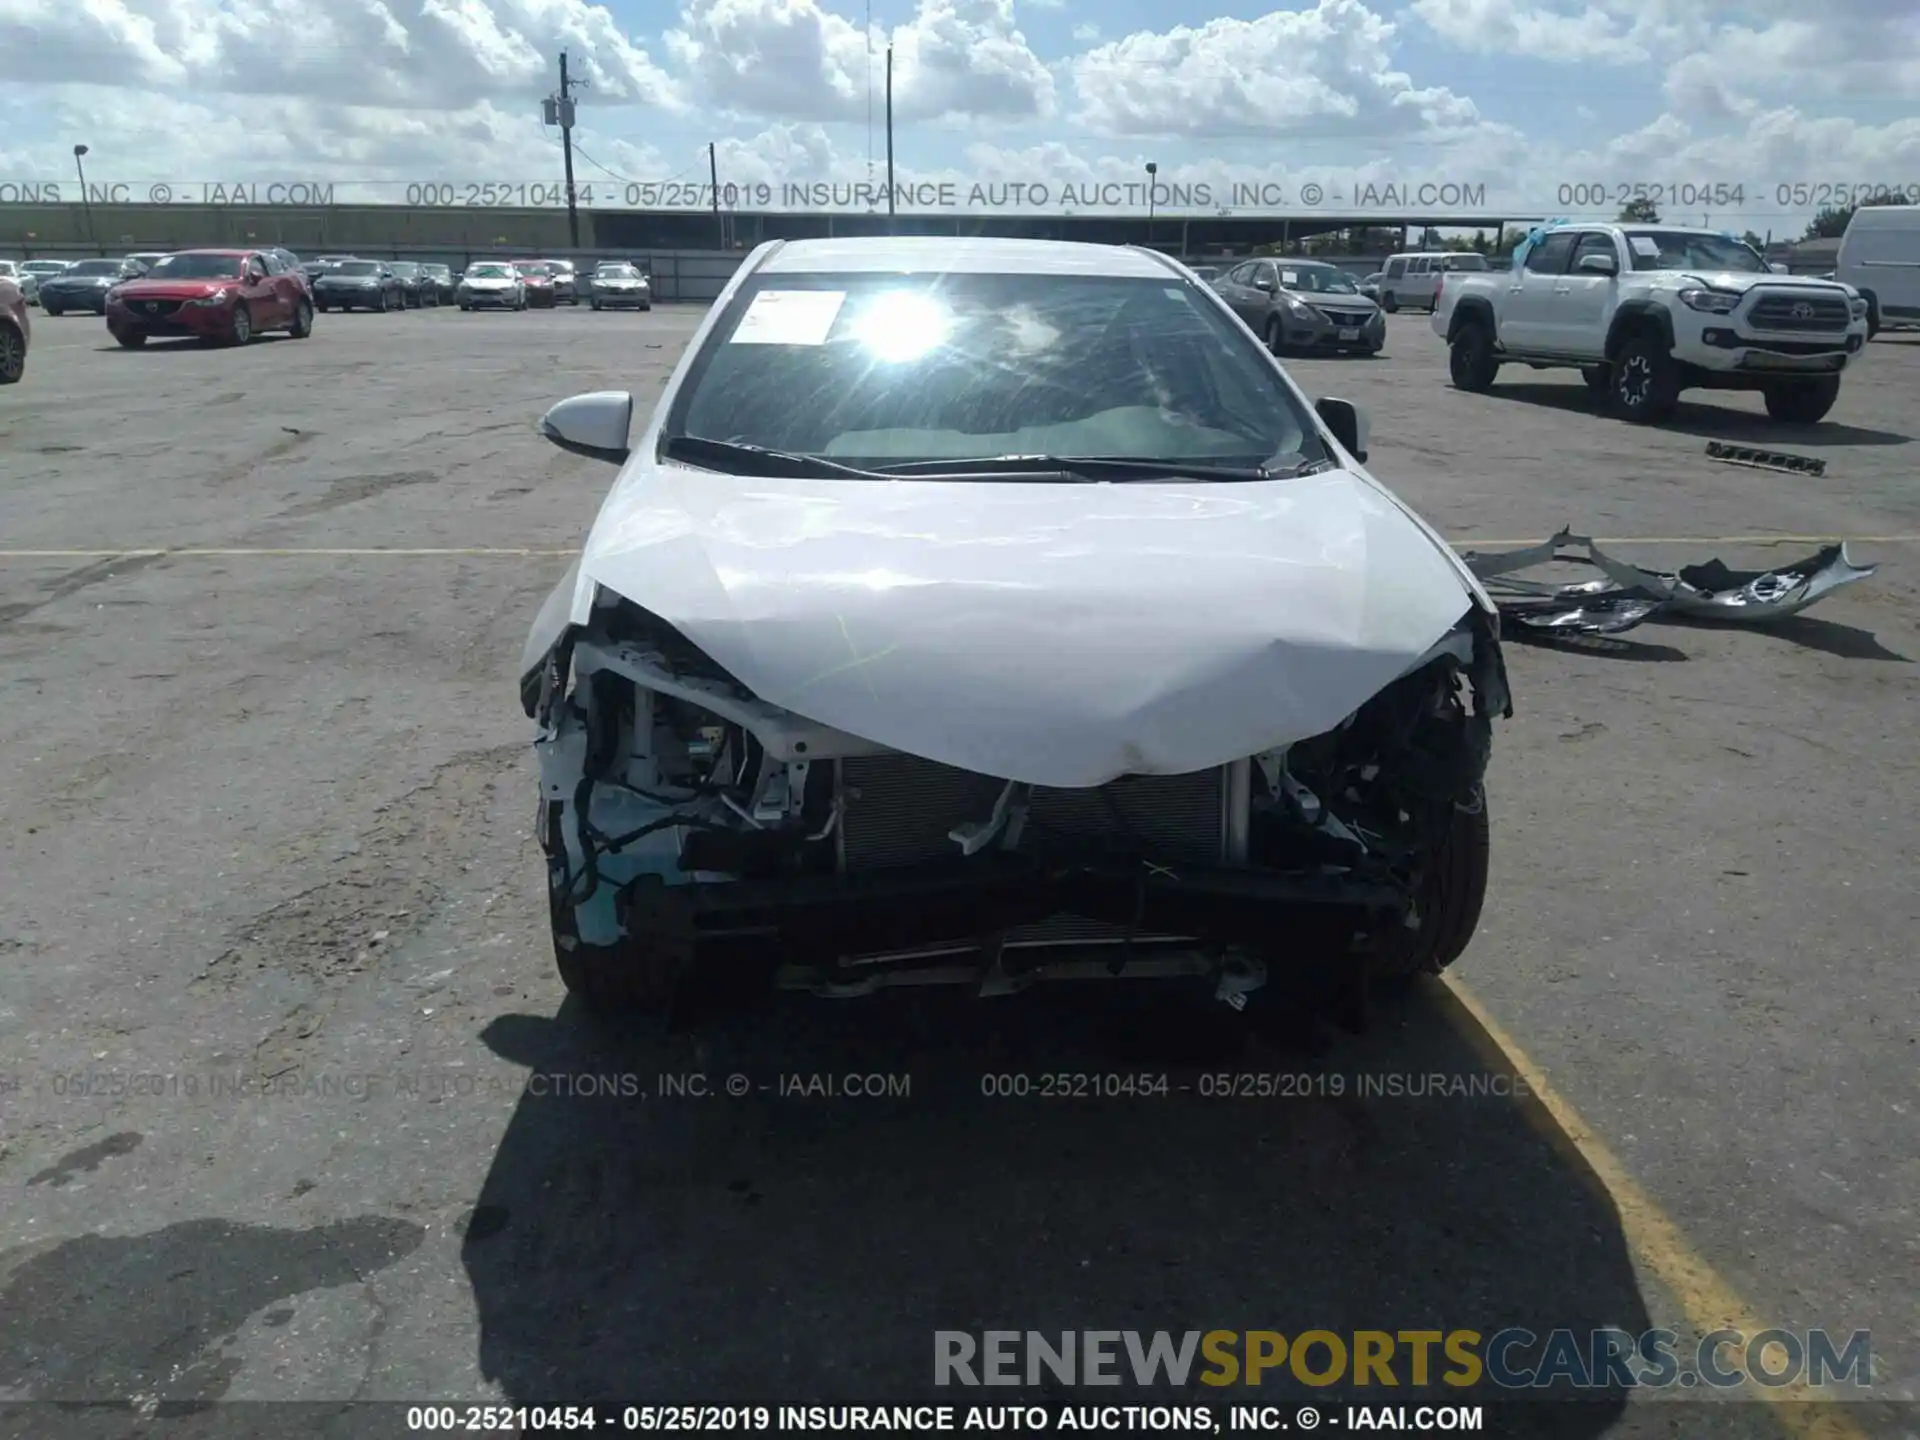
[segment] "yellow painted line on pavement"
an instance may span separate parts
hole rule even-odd
[[[1484,1052],[1482,1059],[1507,1068],[1525,1082],[1531,1099],[1552,1124],[1540,1126],[1557,1145],[1563,1136],[1606,1191],[1616,1209],[1627,1246],[1677,1299],[1692,1326],[1703,1336],[1719,1330],[1736,1330],[1749,1339],[1771,1328],[1693,1246],[1679,1227],[1641,1186],[1538,1066],[1462,982],[1448,975],[1436,987],[1444,1004],[1449,996],[1473,1023],[1459,1027],[1466,1039]],[[1741,1388],[1741,1398],[1754,1394],[1775,1406],[1775,1419],[1798,1440],[1867,1440],[1867,1434],[1798,1378],[1792,1384],[1773,1387],[1751,1383]]]
[[[346,557],[573,558],[581,554],[579,548],[469,547],[184,547],[176,548],[0,548],[0,560],[49,559],[248,558]],[[1853,536],[1813,535],[1758,535],[1683,537],[1592,537],[1606,545],[1681,545],[1692,546],[1802,544],[1920,544],[1920,534]],[[1544,544],[1550,537],[1523,539],[1473,537],[1449,541],[1456,548],[1490,547],[1518,549]]]

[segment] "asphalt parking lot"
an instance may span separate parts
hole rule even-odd
[[[612,472],[542,443],[531,426],[548,402],[587,389],[659,390],[699,314],[667,306],[648,314],[331,315],[303,342],[270,335],[243,352],[161,343],[123,353],[92,317],[36,320],[28,378],[0,401],[0,1359],[0,1399],[294,1400],[895,1399],[928,1392],[935,1329],[1714,1329],[1872,1330],[1876,1397],[1920,1400],[1915,960],[1920,624],[1920,336],[1878,341],[1823,426],[1774,427],[1753,398],[1692,393],[1672,426],[1646,431],[1594,414],[1577,375],[1522,372],[1483,397],[1453,391],[1424,316],[1396,316],[1384,358],[1292,362],[1305,388],[1369,407],[1375,472],[1462,545],[1532,542],[1569,523],[1648,563],[1783,561],[1840,536],[1881,573],[1767,633],[1651,624],[1608,646],[1509,649],[1517,715],[1496,735],[1494,880],[1481,933],[1449,983],[1316,1050],[1258,1038],[1241,1051],[1116,989],[984,1003],[957,996],[778,1001],[677,1036],[592,1025],[564,1004],[547,946],[530,751],[512,675],[530,616],[583,536]],[[1557,1435],[1816,1433],[1794,1408],[1631,1403],[1532,1417]],[[983,1074],[1169,1072],[1174,1094],[1100,1100],[983,1097]],[[1358,1076],[1517,1076],[1533,1097],[1359,1094]],[[907,1075],[908,1098],[783,1095],[783,1075]],[[1716,464],[1710,438],[1826,457],[1821,479]],[[1308,1079],[1267,1098],[1211,1099],[1176,1087],[1221,1067]],[[749,1076],[747,1096],[661,1097],[660,1075]],[[125,1434],[112,1420],[63,1411],[19,1432]],[[1827,1435],[1894,1433],[1912,1418],[1858,1408]],[[637,1076],[646,1099],[528,1080]]]

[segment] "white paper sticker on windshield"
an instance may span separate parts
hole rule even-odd
[[[1646,258],[1658,258],[1660,251],[1658,243],[1652,238],[1647,236],[1631,236],[1630,241],[1633,250],[1636,255]]]
[[[823,346],[846,297],[846,292],[807,290],[767,290],[757,294],[731,337],[730,343],[805,346]]]
[[[1291,270],[1282,271],[1282,283],[1290,286],[1298,283],[1298,272]]]

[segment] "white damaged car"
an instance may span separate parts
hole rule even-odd
[[[1494,603],[1444,541],[1364,469],[1366,420],[1346,401],[1310,402],[1217,294],[1180,264],[1150,250],[1032,241],[870,238],[768,243],[751,253],[705,319],[649,417],[623,391],[577,395],[546,414],[548,439],[622,467],[575,565],[537,615],[520,667],[522,707],[538,726],[540,810],[557,966],[568,989],[596,1007],[664,1010],[687,973],[847,995],[894,983],[961,982],[997,994],[1042,978],[1191,975],[1237,1008],[1279,971],[1354,982],[1440,970],[1462,954],[1479,920],[1490,852],[1485,779],[1493,717],[1511,714]]]

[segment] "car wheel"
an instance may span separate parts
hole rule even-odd
[[[638,308],[644,312],[650,312],[651,308],[651,302],[644,302]]]
[[[566,989],[590,1010],[606,1014],[661,1015],[668,1010],[680,979],[690,966],[693,954],[692,935],[674,936],[666,926],[635,927],[622,947],[590,945],[579,938],[572,907],[561,904],[556,893],[566,880],[564,874],[550,874],[549,896],[550,924],[556,968]]]
[[[46,315],[50,318],[56,318],[62,315],[65,310],[61,307],[43,302],[42,307]]]
[[[1490,389],[1497,375],[1499,363],[1494,353],[1492,335],[1484,323],[1476,320],[1467,322],[1456,333],[1449,349],[1450,376],[1455,387],[1474,393],[1483,393]]]
[[[1838,377],[1824,377],[1815,379],[1773,383],[1765,388],[1764,399],[1768,413],[1774,420],[1789,423],[1812,424],[1824,419],[1837,400],[1841,383]]]
[[[1580,373],[1591,394],[1595,399],[1604,403],[1609,393],[1609,377],[1607,367],[1599,364],[1582,367]]]
[[[1417,928],[1397,927],[1374,956],[1375,978],[1390,982],[1404,982],[1424,974],[1438,974],[1456,961],[1469,945],[1483,910],[1490,865],[1490,820],[1484,790],[1473,810],[1455,808],[1446,834],[1425,865],[1416,894]]]
[[[1880,307],[1877,295],[1869,294],[1866,297],[1868,307],[1867,320],[1867,336],[1869,340],[1875,338],[1882,328],[1882,323]]]
[[[11,323],[0,323],[0,384],[16,384],[23,378],[26,364],[27,344],[23,333]]]
[[[1265,328],[1265,343],[1270,353],[1276,356],[1283,355],[1286,348],[1284,326],[1277,315],[1269,318]]]
[[[229,333],[227,338],[229,343],[236,346],[243,346],[249,344],[253,337],[253,326],[249,307],[244,303],[236,303],[232,310]]]
[[[135,330],[118,330],[113,332],[114,337],[121,347],[131,349],[143,348],[148,338],[146,333]]]
[[[1634,423],[1657,423],[1670,417],[1675,409],[1680,388],[1678,368],[1661,340],[1649,335],[1638,335],[1627,340],[1609,367],[1611,404],[1622,418]]]
[[[290,328],[290,335],[297,340],[307,338],[312,334],[314,315],[313,308],[309,302],[302,300],[296,303],[294,316]]]
[[[590,302],[590,310],[597,312],[603,308],[600,301],[596,299]]]
[[[1390,314],[1397,313],[1399,306],[1397,298],[1393,292],[1387,291],[1379,302],[1383,310]]]

